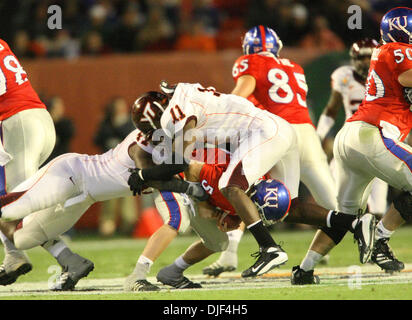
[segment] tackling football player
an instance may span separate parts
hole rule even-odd
[[[282,48],[282,42],[273,29],[261,25],[252,28],[245,34],[242,45],[243,55],[237,59],[233,67],[232,76],[236,83],[232,93],[248,99],[258,107],[278,116],[289,122],[296,133],[300,165],[300,179],[309,189],[317,204],[330,210],[335,210],[337,206],[335,184],[328,166],[326,155],[323,150],[318,136],[309,115],[306,99],[308,89],[303,68],[294,61],[280,57],[280,52]],[[237,266],[237,248],[243,232],[241,229],[230,232],[229,236],[231,240],[228,249],[222,253],[218,260],[204,269],[203,273],[216,276],[222,272],[234,270]]]
[[[388,241],[394,230],[410,219],[412,210],[412,185],[411,160],[412,148],[403,142],[412,127],[411,99],[412,73],[412,8],[399,7],[391,10],[384,15],[381,21],[381,45],[373,50],[366,85],[366,94],[359,108],[338,133],[334,143],[334,156],[336,160],[338,193],[338,210],[355,215],[365,210],[370,190],[369,185],[376,176],[402,192],[396,199],[376,227],[377,240],[374,252],[374,261],[387,270],[402,270],[402,263],[395,259],[388,245]],[[332,245],[326,245],[313,251],[312,257],[305,257],[305,264],[292,268],[292,284],[313,284],[313,270],[319,259],[333,248],[345,235],[345,231],[332,228],[322,229],[333,241]]]
[[[153,159],[152,155],[153,145],[150,139],[150,133],[146,134],[136,129],[129,134],[121,143],[114,148],[101,155],[82,155],[74,153],[68,153],[54,159],[28,179],[21,183],[9,193],[0,197],[1,216],[2,220],[15,221],[23,219],[22,227],[13,233],[7,240],[20,250],[32,248],[57,237],[71,228],[91,205],[97,201],[132,195],[127,182],[130,176],[129,169],[153,166]],[[185,201],[182,195],[165,192],[155,191],[153,195],[156,206],[164,221],[164,225],[150,238],[143,254],[137,263],[148,270],[153,262],[161,252],[179,232],[183,232],[189,228],[191,205]],[[71,290],[81,278],[86,276],[93,268],[93,264],[81,263],[75,270],[83,272],[73,274],[71,270],[64,269],[57,283],[53,286],[52,290]],[[135,290],[155,290],[158,288],[145,281],[135,281]],[[156,95],[156,102],[165,101],[165,95]]]

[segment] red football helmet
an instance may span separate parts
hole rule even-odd
[[[374,48],[378,46],[378,42],[373,39],[366,38],[356,42],[352,44],[349,53],[352,60],[352,64],[355,68],[355,72],[361,77],[366,79],[368,72],[370,63],[370,59]]]
[[[167,108],[169,100],[166,94],[154,91],[150,91],[143,94],[137,98],[132,107],[132,120],[135,126],[147,136],[151,136],[155,130],[161,128],[160,119],[165,109]]]

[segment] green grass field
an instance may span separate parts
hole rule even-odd
[[[238,274],[251,265],[255,260],[249,255],[257,250],[257,246],[252,236],[246,233],[239,247],[239,265],[237,271],[216,279],[211,279],[201,276],[202,269],[216,259],[217,255],[212,256],[197,265],[190,267],[185,274],[205,284],[204,289],[188,290],[163,289],[159,292],[145,293],[128,293],[122,291],[122,281],[133,269],[137,259],[144,247],[146,239],[115,238],[105,239],[88,236],[78,236],[68,243],[73,251],[92,260],[95,264],[95,269],[87,278],[80,280],[75,291],[64,293],[47,292],[47,280],[58,271],[56,262],[47,252],[40,248],[34,248],[27,252],[33,264],[33,270],[20,278],[15,284],[0,288],[0,299],[62,299],[67,300],[88,299],[109,300],[114,299],[161,300],[250,300],[331,299],[335,300],[350,299],[412,299],[412,270],[406,270],[396,278],[384,278],[385,274],[376,267],[368,265],[378,277],[371,280],[367,277],[360,288],[352,289],[348,285],[347,275],[338,279],[334,276],[322,277],[322,265],[317,270],[321,277],[321,285],[315,286],[291,287],[287,275],[293,266],[299,264],[305,254],[314,234],[315,230],[295,231],[271,230],[276,242],[283,242],[283,247],[289,256],[289,261],[279,269],[272,270],[274,275],[244,282]],[[350,266],[359,265],[357,247],[349,233],[340,245],[331,252],[327,270],[345,273]],[[149,275],[153,281],[159,269],[170,263],[186,249],[191,243],[197,239],[195,235],[179,236],[154,264]],[[412,263],[412,227],[406,227],[397,231],[390,242],[399,259],[407,263]],[[219,279],[223,282],[219,283],[212,282]]]

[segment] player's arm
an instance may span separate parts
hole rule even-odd
[[[254,92],[256,85],[256,80],[253,76],[249,75],[245,74],[247,75],[243,75],[238,78],[235,86],[231,93],[242,97],[247,98]]]
[[[332,91],[327,104],[319,119],[317,127],[317,132],[321,139],[321,140],[325,140],[324,139],[334,124],[338,113],[343,103],[343,99],[341,93],[336,90],[332,89]]]
[[[209,196],[199,182],[200,180],[200,172],[204,164],[205,163],[195,161],[191,161],[188,168],[187,172],[185,175],[186,180],[174,178],[168,181],[147,181],[145,186],[151,187],[157,189],[161,191],[167,191],[179,193],[184,193],[190,196],[194,197],[200,201],[205,201]]]
[[[410,69],[402,73],[398,76],[398,82],[404,87],[412,87],[412,69]]]
[[[148,186],[148,181],[167,181],[173,178],[175,175],[185,171],[189,167],[190,158],[180,154],[176,154],[174,150],[186,150],[190,143],[194,143],[196,137],[193,134],[193,140],[185,141],[187,139],[175,139],[173,146],[173,151],[171,155],[171,160],[161,164],[153,166],[153,162],[151,160],[152,166],[145,164],[145,157],[141,156],[143,151],[135,145],[129,148],[129,156],[135,161],[136,169],[130,170],[131,174],[128,180],[129,185],[134,194],[140,194],[143,188]],[[189,119],[183,129],[183,138],[186,132],[191,129],[194,129],[196,125],[196,119]],[[183,144],[183,149],[179,147],[182,142]],[[182,161],[176,161],[180,159]]]

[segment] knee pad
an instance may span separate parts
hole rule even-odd
[[[393,202],[394,206],[399,212],[402,218],[406,221],[410,221],[412,218],[412,195],[408,192],[402,192]]]
[[[347,232],[347,230],[346,229],[336,228],[323,227],[319,229],[321,230],[327,235],[331,238],[336,245],[340,243],[340,242],[343,238]]]
[[[46,234],[41,226],[36,219],[31,219],[23,222],[23,227],[14,233],[14,243],[17,249],[21,250],[25,250],[30,249],[34,247],[42,245],[45,242],[49,240]]]

